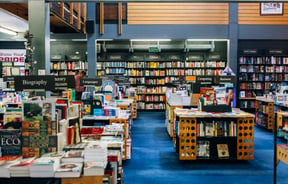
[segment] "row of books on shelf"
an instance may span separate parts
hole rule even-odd
[[[76,71],[55,71],[57,72],[54,71],[49,73],[52,75],[58,76],[69,75],[76,75]]]
[[[197,62],[193,62],[189,61],[191,62],[185,62],[185,67],[211,67],[215,68],[219,67],[223,68],[222,67],[224,68],[226,64],[226,62],[224,61],[205,61]]]
[[[288,64],[288,57],[283,57],[267,56],[257,57],[251,56],[243,57],[243,56],[239,58],[239,63],[242,64]]]
[[[151,102],[149,101],[154,102],[165,102],[165,96],[157,95],[148,95],[150,96],[146,95],[148,96],[144,95],[138,95],[137,97],[137,101],[142,101]]]
[[[176,61],[156,62],[150,61],[144,62],[146,61],[130,62],[118,62],[115,61],[111,62],[105,62],[105,67],[118,67],[137,68],[175,68],[194,67],[225,67],[226,63],[225,61],[181,61]]]
[[[264,81],[264,75],[262,74],[257,74],[253,73],[249,74],[245,73],[241,73],[240,75],[239,73],[239,81],[241,82],[250,81],[248,82],[255,81]]]
[[[126,62],[105,62],[105,67],[126,67]]]
[[[165,110],[165,105],[163,101],[163,103],[155,104],[151,103],[153,102],[146,104],[148,103],[142,102],[137,102],[137,109],[142,110]]]
[[[156,93],[165,93],[167,89],[167,87],[165,86],[159,86],[151,87],[141,86],[137,86],[137,92],[141,92]]]
[[[267,90],[273,89],[272,86],[275,86],[276,83],[272,81],[273,82],[252,82],[246,83],[244,82],[246,81],[242,82],[240,86],[240,90]],[[276,82],[280,82],[282,81],[278,81]]]
[[[222,69],[189,69],[185,71],[185,75],[196,76],[214,75],[219,76],[217,75],[222,75],[223,71]]]
[[[196,135],[200,137],[229,137],[227,136],[233,137],[237,136],[237,126],[236,122],[232,121],[228,122],[229,121],[214,121],[212,122],[202,121],[199,123],[197,123],[196,131]],[[178,135],[181,134],[181,129],[180,131],[178,127]],[[183,135],[186,136],[192,136],[190,135]]]
[[[258,112],[262,113],[267,114],[269,109],[268,110],[268,105],[263,105],[259,104],[258,108]]]
[[[245,74],[245,72],[252,73],[256,72],[259,73],[265,73],[263,72],[270,73],[283,73],[288,71],[288,66],[259,66],[247,65],[249,66],[244,65],[246,66],[240,66],[240,72],[244,72]]]
[[[268,127],[268,123],[267,125],[268,121],[268,116],[263,115],[265,114],[260,113],[256,113],[256,119],[255,123],[259,125],[264,127]]]
[[[124,74],[125,73],[125,69],[123,68],[106,68],[105,71],[106,74]]]
[[[242,91],[240,91],[239,97],[242,98],[248,97],[263,96],[264,92],[265,91],[261,91],[257,90],[256,91],[252,89],[248,90]]]
[[[210,147],[210,141],[207,141],[197,140],[196,156],[199,158],[210,158],[211,156]],[[217,155],[219,159],[228,159],[230,157],[229,152],[228,144],[218,144],[214,146],[217,146]],[[181,154],[181,156],[188,156],[190,155],[185,155]]]
[[[23,67],[3,67],[2,70],[2,76],[25,76],[25,68]]]
[[[146,84],[149,85],[165,85],[165,80],[163,79],[148,79],[147,81],[146,79]]]
[[[54,62],[50,64],[50,69],[53,70],[57,70],[61,69],[68,70],[66,69],[70,70],[85,69],[89,68],[88,67],[88,62],[81,61],[73,62],[62,62],[60,61],[56,63]]]

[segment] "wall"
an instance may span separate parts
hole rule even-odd
[[[128,3],[127,16],[128,24],[170,24],[168,25],[175,24],[226,24],[226,26],[229,22],[229,3]]]

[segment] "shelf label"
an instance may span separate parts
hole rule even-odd
[[[216,78],[216,84],[222,84],[233,83],[231,84],[235,85],[235,76],[215,76]]]
[[[79,55],[71,55],[70,54],[69,59],[78,60],[82,59],[81,58],[81,56]]]
[[[61,60],[62,59],[62,55],[52,55],[51,58],[53,60]]]
[[[55,76],[15,76],[15,91],[32,90],[37,90],[54,91],[55,89]]]
[[[102,84],[102,79],[100,78],[83,78],[85,79],[80,79],[80,85],[83,86],[101,86]]]
[[[160,56],[156,55],[149,55],[148,59],[149,57],[149,60],[156,60],[160,59]]]
[[[283,54],[283,50],[269,50],[269,52],[268,50],[269,54]]]
[[[196,76],[186,76],[186,81],[193,82],[194,81],[195,83],[196,79]]]
[[[109,56],[110,60],[122,60],[122,56],[120,55],[112,55],[114,56]]]
[[[196,82],[202,85],[205,84],[213,84],[213,77],[211,76],[197,76],[196,78]]]
[[[143,56],[135,55],[134,55],[130,57],[130,60],[143,60]]]
[[[55,88],[56,92],[58,90],[67,90],[69,88],[75,88],[75,80],[74,76],[55,76]]]
[[[159,52],[159,48],[157,47],[149,47],[149,52],[151,53],[155,52],[153,53],[158,52]]]
[[[178,55],[171,55],[167,58],[169,58],[169,60],[180,60],[181,57]]]
[[[4,76],[3,79],[4,82],[14,82],[15,80],[14,76]]]
[[[258,53],[257,49],[246,49],[242,51],[244,52],[242,53],[247,54],[257,54]]]
[[[222,58],[221,57],[220,55],[210,55],[209,54],[208,59],[214,59],[218,60]]]
[[[188,60],[201,60],[202,57],[199,55],[189,55],[188,58]]]

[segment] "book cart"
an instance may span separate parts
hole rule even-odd
[[[273,130],[274,124],[274,102],[272,99],[268,99],[264,97],[256,97],[256,101],[255,105],[256,111],[255,118],[256,122],[255,123],[261,127],[265,128],[268,130]]]
[[[217,144],[227,144],[229,151],[229,157],[225,159],[234,160],[250,160],[254,159],[254,115],[252,114],[240,111],[236,113],[229,113],[217,114],[195,111],[197,112],[191,113],[176,112],[176,127],[174,127],[176,143],[176,151],[178,155],[179,160],[192,160],[205,159],[216,160],[220,158],[217,152]],[[199,129],[199,122],[204,121],[210,122],[215,121],[215,122],[220,121],[234,122],[236,126],[236,130],[234,135],[227,134],[227,136],[218,136],[214,134],[214,136],[199,136],[197,130],[197,126]],[[198,156],[198,149],[200,141],[209,141],[209,155],[204,156]]]

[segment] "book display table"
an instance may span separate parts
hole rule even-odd
[[[255,105],[256,111],[255,118],[255,122],[256,124],[269,130],[273,130],[274,124],[274,109],[273,111],[274,102],[272,99],[268,99],[264,97],[256,97],[256,101]]]
[[[240,160],[250,160],[254,159],[254,115],[249,113],[244,112],[234,108],[232,113],[212,113],[184,110],[175,112],[176,116],[175,127],[174,126],[176,151],[178,155],[179,160],[189,160],[208,159],[215,160],[219,159]],[[226,149],[221,151],[220,147],[226,147]]]

